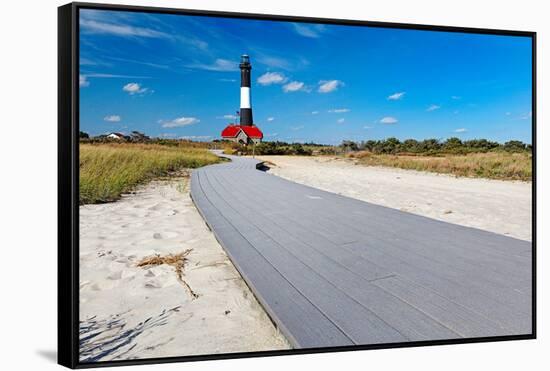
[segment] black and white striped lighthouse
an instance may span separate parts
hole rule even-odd
[[[263,133],[253,122],[250,93],[251,83],[251,67],[250,60],[248,55],[242,55],[239,66],[241,71],[241,79],[240,112],[238,112],[240,119],[240,124],[231,123],[221,131],[221,135],[222,139],[238,143],[244,145],[253,144],[254,146],[262,141],[263,137]]]
[[[248,55],[242,55],[241,60],[239,65],[241,72],[241,85],[240,114],[240,126],[253,126],[253,120],[251,104],[250,92],[251,82],[251,66],[250,61]]]

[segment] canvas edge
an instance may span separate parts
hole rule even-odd
[[[409,347],[536,339],[536,32],[510,30],[402,23],[277,15],[184,9],[92,3],[74,2],[58,7],[58,363],[69,368],[89,368],[113,366],[134,365],[273,356],[348,351]],[[78,25],[77,21],[79,9],[95,9],[205,16],[334,24],[451,32],[502,35],[528,37],[532,39],[532,113],[533,174],[532,191],[533,268],[532,273],[533,286],[532,333],[494,337],[474,338],[352,346],[241,353],[216,354],[99,362],[93,363],[80,363],[78,359],[78,326],[79,322],[78,273],[78,243],[79,235],[78,200],[78,132],[79,128],[78,115],[79,90],[78,41]]]
[[[78,361],[75,356],[78,352],[78,333],[74,327],[78,325],[78,250],[75,244],[78,240],[78,204],[75,168],[78,164],[77,141],[76,115],[75,108],[78,97],[76,86],[78,82],[75,60],[75,6],[71,3],[58,8],[58,161],[58,222],[57,237],[58,241],[57,294],[57,323],[58,327],[57,338],[58,349],[57,354],[57,360],[58,364],[71,368],[77,367]]]

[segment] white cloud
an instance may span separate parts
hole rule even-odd
[[[107,23],[86,19],[80,19],[80,25],[82,30],[89,33],[102,34],[107,34],[124,37],[135,37],[158,38],[170,38],[170,35],[153,29],[132,26],[128,25]]]
[[[209,47],[209,44],[205,41],[199,39],[190,35],[183,36],[182,34],[177,34],[179,35],[174,35],[174,38],[179,41],[192,47],[198,49],[202,51],[207,51]]]
[[[439,105],[433,104],[431,105],[425,110],[429,112],[437,110],[441,108]]]
[[[273,121],[276,119],[273,117],[268,117],[267,120],[269,122]]]
[[[94,61],[87,58],[81,56],[79,59],[79,64],[82,66],[94,66],[98,64],[98,63]]]
[[[316,115],[320,112],[318,111],[312,111],[311,113],[312,115]]]
[[[362,128],[367,129],[372,129],[375,127],[369,126],[365,126]]]
[[[238,69],[238,65],[235,61],[225,59],[217,58],[214,63],[209,65],[202,65],[202,69],[213,71],[237,71]]]
[[[270,133],[266,134],[266,137],[277,137],[278,135],[278,133]]]
[[[127,58],[122,58],[111,56],[107,57],[105,57],[111,60],[120,62],[136,64],[159,69],[168,69],[171,67],[169,66],[164,64],[160,64],[147,61],[133,59]]]
[[[530,110],[530,112],[521,116],[520,119],[525,120],[532,118],[532,113]]]
[[[387,97],[388,100],[399,100],[403,98],[406,93],[404,92],[397,92]]]
[[[95,78],[124,78],[131,79],[129,78],[142,79],[148,79],[152,77],[147,76],[126,75],[113,74],[101,73],[88,73],[87,72],[86,77]]]
[[[304,37],[311,38],[318,38],[320,37],[322,33],[326,31],[326,27],[324,25],[316,24],[308,24],[296,23],[292,23],[295,32],[300,35]]]
[[[297,81],[293,81],[283,86],[283,91],[286,93],[290,92],[303,91],[307,91],[307,89],[304,83],[302,82]]]
[[[261,85],[265,85],[263,86],[274,84],[279,84],[283,83],[287,80],[285,76],[283,74],[276,72],[268,72],[258,77],[257,82]]]
[[[215,118],[220,119],[224,119],[233,120],[239,118],[237,117],[239,116],[230,114],[226,114],[222,116],[218,116]]]
[[[467,132],[467,129],[465,128],[457,128],[459,129],[455,129],[454,132],[457,133],[463,133]]]
[[[86,87],[90,85],[90,83],[85,75],[79,75],[79,86],[82,87]]]
[[[506,116],[510,116],[511,114],[511,112],[506,112],[505,114]]]
[[[121,120],[121,116],[117,115],[111,115],[104,117],[104,121],[111,122],[120,122]]]
[[[163,128],[171,128],[182,127],[198,123],[200,122],[200,120],[194,117],[180,117],[173,120],[165,122],[166,121],[160,120],[159,119],[159,123],[161,123]]]
[[[344,86],[343,82],[339,80],[321,80],[320,82],[319,80],[319,85],[318,92],[321,93],[328,93],[332,92],[336,90],[340,87]]]
[[[398,120],[394,117],[389,116],[382,118],[380,121],[380,123],[385,124],[389,124],[389,125],[398,123]]]
[[[292,69],[292,63],[283,58],[262,54],[260,54],[256,56],[255,60],[259,63],[268,66],[268,67],[281,69],[288,70]]]
[[[350,112],[350,109],[346,108],[341,108],[337,109],[331,109],[326,112],[333,113],[345,113]]]
[[[142,94],[148,91],[148,88],[143,87],[138,83],[129,83],[125,85],[124,85],[122,89],[124,91],[130,94],[131,95],[138,94]]]
[[[302,125],[298,126],[296,126],[290,127],[291,130],[296,131],[303,129],[305,127]]]
[[[345,121],[345,119],[343,118],[341,118],[336,121],[339,123],[344,123]]]
[[[236,82],[236,79],[222,78],[220,79],[219,80],[219,81],[224,82]]]
[[[199,69],[208,71],[227,72],[238,71],[238,64],[234,61],[225,59],[218,58],[214,62],[209,64],[207,63],[197,63],[189,64],[185,67],[196,69]]]
[[[451,99],[455,100],[459,100],[462,98],[459,96],[454,95],[450,97],[452,98]]]

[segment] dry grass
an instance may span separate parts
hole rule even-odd
[[[188,260],[186,258],[193,249],[188,249],[183,252],[178,254],[171,254],[164,256],[156,255],[144,258],[135,265],[138,267],[146,267],[162,265],[164,264],[172,266],[175,270],[178,280],[182,283],[193,299],[198,298],[198,294],[195,293],[184,279],[184,267]]]
[[[375,154],[365,151],[355,153],[352,157],[356,158],[359,164],[373,166],[384,166],[415,170],[449,174],[467,177],[480,177],[494,179],[532,181],[532,155],[528,153],[491,152],[485,153],[475,153],[464,155],[446,155],[436,156]]]
[[[114,201],[120,198],[121,194],[131,191],[138,185],[155,178],[168,175],[182,168],[194,168],[218,162],[218,157],[209,152],[204,148],[191,147],[183,145],[173,146],[154,144],[126,143],[105,144],[80,144],[80,187],[79,198],[81,204],[96,203]]]

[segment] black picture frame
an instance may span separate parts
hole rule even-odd
[[[537,125],[536,88],[536,32],[414,24],[377,22],[356,20],[290,16],[181,9],[87,3],[77,2],[58,7],[58,320],[58,363],[69,368],[83,368],[195,361],[333,352],[388,348],[392,348],[535,339],[536,335],[536,249],[537,245],[536,230],[536,166],[537,160],[536,129]],[[79,31],[79,9],[117,10],[129,12],[157,13],[246,19],[283,21],[422,30],[529,37],[532,41],[532,149],[533,153],[532,206],[532,333],[521,335],[427,341],[304,349],[298,349],[241,353],[219,354],[133,360],[105,361],[94,363],[79,363],[79,204],[78,200],[79,184]]]

